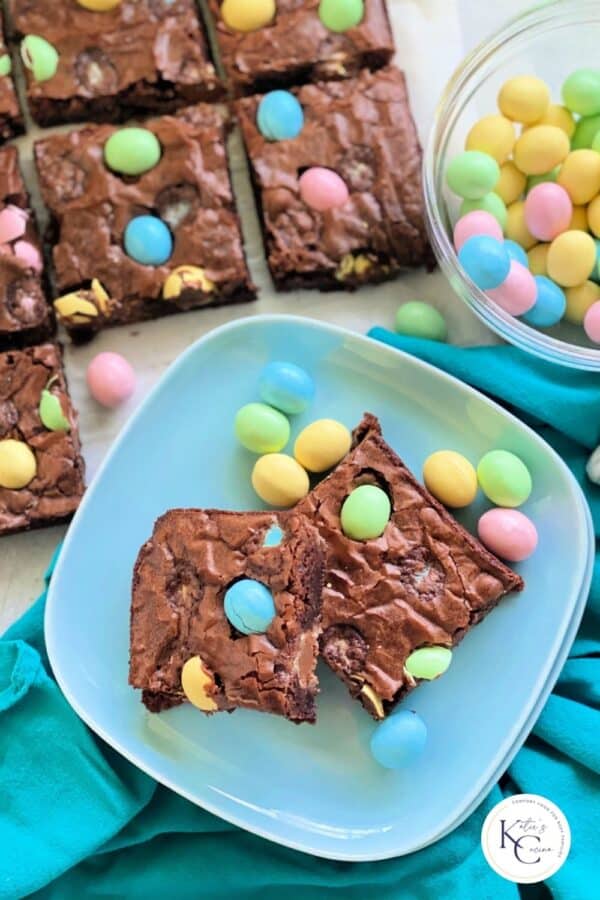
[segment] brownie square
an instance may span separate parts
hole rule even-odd
[[[493,556],[454,519],[447,510],[422,487],[383,438],[377,418],[367,414],[354,433],[353,449],[331,474],[316,487],[296,508],[316,525],[328,549],[322,607],[321,654],[327,663],[375,718],[382,718],[418,683],[404,668],[407,658],[415,649],[436,645],[452,647],[510,591],[523,589],[523,579]],[[370,482],[384,489],[391,500],[392,516],[381,538],[360,542],[346,537],[339,522],[342,503],[356,486]]]
[[[430,264],[431,254],[426,235],[421,177],[421,150],[409,106],[404,75],[391,66],[376,73],[362,72],[357,79],[304,86],[295,92],[304,110],[304,126],[296,139],[271,142],[264,138],[255,124],[260,97],[245,98],[237,103],[265,240],[270,270],[277,290],[312,288],[353,290],[363,284],[380,282],[395,277],[401,270]],[[345,180],[350,198],[341,206],[322,213],[308,206],[300,196],[299,177],[306,169],[317,166],[332,169]]]
[[[0,148],[0,216],[16,207],[23,211],[21,233],[12,233],[9,240],[0,244],[0,350],[41,342],[53,333],[54,321],[51,307],[46,300],[42,275],[43,264],[41,243],[39,237],[35,217],[30,205],[29,197],[20,172],[17,149],[12,146]]]
[[[0,144],[24,132],[23,118],[11,74],[12,65],[5,41],[2,10],[0,5],[0,58],[3,66],[9,67],[9,73],[0,76]]]
[[[86,119],[117,122],[141,113],[168,113],[184,105],[221,98],[223,89],[211,60],[205,35],[193,0],[123,0],[110,11],[96,12],[87,9],[74,0],[8,0],[14,27],[19,38],[32,34],[42,37],[53,45],[60,57],[54,77],[39,82],[27,70],[27,94],[32,118],[42,126]]]
[[[333,32],[324,25],[319,16],[320,0],[310,0],[300,3],[295,0],[278,0],[276,16],[272,23],[255,31],[245,32],[236,31],[226,26],[221,14],[222,0],[209,0],[209,6],[216,24],[216,35],[223,64],[237,96],[267,91],[277,87],[302,84],[311,81],[337,80],[355,75],[363,68],[374,70],[389,63],[395,50],[385,0],[365,0],[365,13],[359,25],[341,33]]]
[[[131,613],[130,684],[143,690],[142,700],[153,713],[186,700],[181,685],[182,668],[188,659],[198,655],[211,681],[208,692],[217,711],[243,707],[282,715],[295,722],[314,721],[317,680],[314,672],[318,650],[319,610],[323,577],[323,555],[318,534],[312,526],[294,514],[228,512],[178,509],[169,511],[156,521],[152,537],[141,549],[134,570]],[[257,579],[272,592],[277,614],[265,634],[242,635],[231,626],[224,613],[224,595],[229,585],[243,578]],[[274,528],[282,530],[281,543],[274,546],[265,538]]]
[[[77,294],[65,303],[54,301],[59,317],[73,338],[84,341],[105,325],[126,324],[195,308],[251,300],[257,295],[246,265],[239,220],[231,188],[225,147],[226,131],[225,113],[221,108],[202,104],[169,116],[148,121],[143,126],[157,136],[162,148],[162,157],[152,169],[137,177],[118,175],[105,166],[102,147],[117,128],[109,125],[93,126],[40,140],[35,145],[35,157],[43,198],[52,216],[48,236],[52,249],[56,294]],[[124,230],[132,218],[150,214],[158,215],[169,227],[173,238],[173,253],[166,264],[155,266],[141,264],[126,254],[123,244]],[[195,269],[180,276],[182,266]]]
[[[84,463],[80,454],[77,415],[68,396],[60,349],[56,344],[48,343],[42,345],[0,354],[0,442],[14,440],[26,443],[35,456],[37,470],[35,476],[26,486],[19,489],[10,489],[0,486],[0,535],[67,521],[76,510],[84,491]],[[42,421],[39,410],[42,393],[46,388],[55,397],[68,424],[68,430],[50,430]]]

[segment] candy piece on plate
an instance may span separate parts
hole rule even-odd
[[[511,562],[520,562],[531,556],[537,547],[538,539],[537,531],[532,521],[520,511],[513,509],[494,508],[488,511],[481,516],[478,523],[478,534],[480,539],[485,546],[498,556]]]
[[[97,402],[106,407],[116,407],[130,398],[135,389],[136,380],[134,370],[128,361],[119,354],[111,352],[101,352],[94,357],[89,364],[86,375],[87,383],[91,394]]]
[[[427,738],[427,729],[422,719],[413,710],[398,710],[378,725],[372,736],[370,744],[372,754],[375,760],[382,766],[389,769],[399,769],[409,767],[417,761],[425,749]]]
[[[307,409],[313,401],[315,393],[315,384],[310,375],[302,368],[290,362],[280,361],[274,361],[266,365],[260,374],[258,388],[261,399],[266,403],[289,415],[298,415]]]
[[[306,426],[297,437],[294,447],[294,456],[301,466],[310,472],[321,473],[333,468],[346,454],[350,448],[352,439],[349,429],[341,423],[332,419],[319,419]]]
[[[522,505],[528,498],[532,489],[532,480],[528,469],[521,459],[513,453],[502,449],[490,451],[482,457],[477,468],[478,481],[485,495],[495,504],[510,508]]]
[[[284,448],[289,439],[290,433],[290,426],[286,417],[277,409],[264,403],[253,402],[245,405],[236,414],[234,426],[236,435],[241,444],[247,449],[257,454],[276,453]]]
[[[258,496],[266,503],[272,506],[284,508],[292,507],[308,493],[310,486],[308,475],[303,467],[291,456],[280,453],[269,453],[259,458],[254,465],[251,478],[252,485]]]
[[[426,487],[441,503],[451,508],[462,508],[473,502],[477,493],[478,488],[477,475],[475,469],[468,459],[460,453],[449,450],[439,450],[430,455],[425,461],[423,468],[423,477]]]

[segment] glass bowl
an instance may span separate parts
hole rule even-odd
[[[510,315],[486,297],[460,267],[452,242],[452,226],[457,217],[460,200],[445,185],[445,174],[449,161],[464,149],[465,138],[472,124],[483,116],[497,112],[496,97],[503,82],[514,75],[536,74],[547,82],[551,90],[553,102],[560,102],[560,87],[569,73],[578,68],[597,65],[598,47],[600,43],[600,2],[596,0],[555,0],[532,9],[507,23],[500,31],[480,45],[466,58],[452,77],[439,103],[424,160],[424,186],[427,224],[432,245],[439,264],[455,291],[487,325],[501,337],[524,350],[552,362],[575,368],[600,371],[600,348],[588,340],[582,327],[564,321],[550,329],[538,330]]]

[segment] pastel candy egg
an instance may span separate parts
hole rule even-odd
[[[414,711],[402,709],[395,712],[378,724],[371,738],[370,745],[371,752],[375,760],[383,767],[389,769],[399,769],[413,765],[421,755],[426,745],[427,737],[427,729],[422,719]]]
[[[17,490],[24,488],[31,482],[36,475],[37,469],[36,459],[31,449],[25,442],[12,439],[0,440],[0,487],[8,489]]]
[[[327,471],[337,464],[350,450],[352,440],[350,432],[346,426],[334,419],[320,419],[306,426],[297,437],[294,447],[294,456],[298,463],[310,472],[319,473]]]
[[[391,504],[388,496],[379,486],[368,484],[357,486],[348,496],[341,507],[340,518],[344,534],[352,539],[362,541],[379,538],[383,533],[389,521],[391,512]]]
[[[593,150],[583,149],[571,152],[564,161],[558,174],[557,181],[568,193],[573,203],[577,205],[583,205],[588,203],[600,192],[600,154]]]
[[[455,248],[458,252],[469,237],[484,235],[495,238],[496,240],[501,241],[503,237],[503,232],[496,218],[489,213],[482,210],[475,210],[459,218],[455,226],[453,236]]]
[[[318,11],[319,17],[324,26],[331,31],[338,33],[344,32],[359,25],[362,21],[364,17],[364,0],[321,0]]]
[[[259,454],[279,452],[287,443],[290,435],[290,426],[286,417],[278,410],[264,403],[249,403],[241,408],[236,414],[234,426],[237,438],[246,449]]]
[[[587,476],[592,483],[600,485],[600,445],[594,451],[589,458],[586,465],[586,472]]]
[[[117,7],[121,2],[121,0],[77,0],[80,6],[92,11],[103,12],[109,11]]]
[[[265,534],[263,541],[263,547],[276,547],[280,545],[284,538],[284,532],[278,525],[272,525]]]
[[[260,457],[255,464],[252,474],[252,485],[257,494],[264,502],[277,507],[292,507],[308,493],[310,485],[308,475],[302,466],[290,456],[278,453],[272,453]]]
[[[592,148],[595,137],[600,131],[600,114],[595,116],[583,117],[577,121],[574,133],[571,140],[571,146],[573,150],[582,149],[588,149]]]
[[[330,169],[322,167],[313,167],[306,170],[300,177],[299,182],[300,196],[306,205],[318,211],[323,212],[339,207],[346,203],[349,197],[349,191],[344,181],[337,173]]]
[[[259,377],[259,393],[262,400],[267,404],[289,415],[296,415],[307,409],[313,401],[315,393],[315,384],[310,375],[302,368],[292,363],[283,361],[273,361],[264,368]]]
[[[121,355],[111,352],[101,352],[94,357],[88,367],[86,375],[87,383],[92,396],[102,405],[108,407],[116,407],[130,397],[135,389],[135,373],[128,361]]]
[[[522,133],[515,144],[514,153],[514,162],[521,172],[527,175],[536,175],[546,173],[564,161],[570,150],[570,142],[564,131],[556,126],[544,125],[536,125]]]
[[[520,458],[511,452],[502,450],[493,450],[483,456],[477,468],[477,475],[480,486],[486,496],[497,505],[510,508],[519,506],[526,501],[532,491],[532,482],[530,474],[527,468]]]
[[[525,214],[525,205],[524,201],[516,201],[507,209],[507,218],[505,230],[505,234],[507,238],[514,241],[520,245],[526,250],[530,249],[536,242],[536,238],[532,235],[527,226]]]
[[[293,94],[284,90],[275,90],[265,95],[260,101],[257,112],[257,125],[262,135],[269,141],[278,141],[296,138],[302,131],[304,123],[304,114],[301,104]]]
[[[544,115],[533,124],[540,125],[552,125],[561,128],[570,139],[574,133],[576,125],[575,120],[569,109],[564,106],[557,104],[550,104],[547,109]],[[532,126],[526,125],[523,130]]]
[[[488,511],[481,516],[478,523],[478,535],[483,544],[494,553],[504,559],[511,562],[520,562],[531,556],[537,547],[538,535],[534,524],[527,516],[517,510],[496,508]]]
[[[585,206],[573,206],[573,210],[568,230],[579,230],[587,232],[589,229],[587,210]]]
[[[59,431],[68,432],[70,429],[70,423],[62,409],[59,397],[51,392],[50,388],[55,379],[51,379],[41,394],[39,406],[38,410],[41,421],[45,428],[51,431]]]
[[[557,166],[548,172],[536,175],[531,175],[527,177],[526,191],[528,192],[539,184],[550,182],[556,182],[560,170],[560,166]]]
[[[432,680],[440,676],[446,672],[451,662],[452,656],[452,650],[444,646],[432,646],[420,648],[412,652],[408,657],[404,665],[405,670],[414,678],[428,680]]]
[[[399,308],[396,314],[395,323],[396,333],[438,341],[445,341],[447,337],[447,326],[444,318],[432,305],[419,301],[410,301]]]
[[[214,698],[216,684],[213,676],[200,657],[196,655],[188,659],[183,666],[181,676],[181,683],[184,694],[190,703],[204,712],[212,712],[217,710],[218,706]]]
[[[541,243],[535,245],[529,249],[527,253],[529,269],[534,276],[539,275],[547,275],[547,257],[550,246],[547,242],[546,244]]]
[[[147,129],[139,127],[126,127],[116,131],[109,137],[104,146],[104,159],[107,166],[112,170],[121,174],[136,176],[140,175],[152,169],[159,161],[161,157],[161,145],[155,134]]]
[[[563,318],[566,307],[566,298],[562,289],[550,279],[542,275],[534,276],[536,287],[535,303],[522,317],[527,324],[539,328],[546,328],[555,325]]]
[[[566,306],[564,318],[571,323],[581,325],[588,310],[596,301],[600,300],[600,285],[590,280],[589,280],[580,285],[565,289],[566,299]]]
[[[12,61],[10,55],[5,53],[0,56],[0,77],[4,77],[10,74],[12,70]]]
[[[530,233],[540,241],[551,241],[559,234],[568,229],[572,217],[573,205],[567,190],[559,184],[545,183],[536,186],[527,195],[524,208],[526,226]],[[600,163],[600,154],[598,158]]]
[[[512,261],[518,262],[525,267],[529,267],[529,262],[528,255],[522,246],[513,241],[508,239],[504,241],[505,248]]]
[[[535,123],[544,116],[550,103],[550,91],[545,82],[535,76],[517,76],[505,82],[498,95],[498,106],[503,115],[512,120],[525,124]]]
[[[13,249],[16,257],[22,260],[29,268],[38,273],[42,272],[43,264],[40,250],[28,241],[19,240],[15,242]]]
[[[52,79],[57,71],[59,60],[59,54],[53,45],[39,35],[29,34],[21,40],[20,53],[24,66],[32,73],[33,79],[37,82],[43,82]]]
[[[597,237],[600,237],[600,194],[587,206],[587,218],[590,231]]]
[[[142,265],[159,266],[167,262],[173,253],[173,238],[167,225],[158,217],[150,215],[143,215],[133,218],[127,225],[124,232],[124,248],[128,256]]]
[[[472,503],[476,496],[478,487],[476,471],[468,459],[455,451],[441,450],[430,455],[424,463],[423,474],[425,484],[430,493],[446,506],[453,508],[462,508]]]
[[[451,161],[447,169],[446,177],[449,188],[456,194],[466,199],[480,199],[493,190],[500,176],[500,169],[498,164],[492,156],[479,151],[469,150],[458,155]]]
[[[276,16],[276,5],[275,0],[224,0],[220,9],[222,20],[230,29],[242,32],[256,31],[270,24]]]
[[[480,151],[491,156],[501,165],[511,154],[516,139],[514,126],[512,122],[504,116],[498,114],[485,116],[473,125],[468,133],[466,141],[466,149]]]
[[[502,200],[507,206],[519,199],[525,190],[527,181],[526,176],[517,168],[512,160],[508,160],[501,167],[499,180],[495,186],[494,191]]]
[[[520,263],[512,260],[510,266],[510,271],[506,280],[503,284],[493,290],[487,292],[488,297],[500,306],[506,312],[513,316],[519,316],[526,312],[533,307],[537,294],[537,289],[535,280],[529,269]]]
[[[582,116],[594,116],[600,113],[600,69],[582,68],[570,74],[563,84],[562,89],[562,97],[565,104],[571,111]]]
[[[593,303],[585,314],[583,322],[585,333],[590,340],[595,343],[600,343],[600,301]]]
[[[483,211],[488,213],[496,219],[504,233],[507,220],[507,209],[503,201],[498,194],[492,191],[480,199],[474,200],[464,199],[460,206],[460,216],[462,217],[474,211]]]
[[[475,236],[467,240],[459,252],[458,257],[461,265],[467,274],[476,285],[483,290],[489,290],[499,286],[508,276],[511,265],[510,257],[502,243],[488,236]]]
[[[594,268],[596,261],[596,244],[590,235],[580,231],[566,231],[554,239],[549,248],[547,259],[548,276],[558,284],[564,287],[571,287],[581,284],[588,279]]]
[[[9,243],[16,240],[25,234],[28,217],[27,212],[19,207],[10,204],[0,211],[0,244]]]
[[[276,615],[276,609],[271,591],[262,583],[252,579],[241,579],[226,590],[224,601],[224,611],[229,622],[236,630],[245,635],[266,633]]]

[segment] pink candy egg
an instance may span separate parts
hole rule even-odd
[[[0,244],[9,243],[21,237],[25,233],[28,216],[27,212],[19,207],[8,205],[0,212]]]
[[[313,167],[306,170],[299,179],[300,194],[303,201],[310,207],[318,211],[323,212],[343,205],[349,199],[349,191],[344,181],[337,173],[330,169],[321,167]]]
[[[537,547],[538,537],[536,527],[527,516],[515,509],[494,508],[483,514],[478,522],[478,535],[483,544],[494,553],[506,560],[512,562],[519,562],[531,556]]]
[[[597,301],[590,306],[585,315],[583,323],[584,329],[589,339],[596,343],[600,343],[600,301]]]
[[[515,316],[524,314],[534,306],[537,295],[537,286],[534,278],[530,271],[520,263],[513,259],[507,279],[498,287],[487,291],[487,296],[493,300],[507,312]]]
[[[486,211],[480,210],[474,210],[461,217],[457,222],[454,229],[454,245],[457,253],[466,241],[471,237],[485,235],[496,239],[499,241],[503,240],[503,234],[502,229],[496,218]]]
[[[28,241],[19,240],[14,245],[14,251],[15,255],[28,265],[32,269],[39,274],[42,270],[42,258],[38,249]]]
[[[129,362],[121,355],[111,352],[101,352],[92,359],[87,370],[87,383],[92,396],[102,405],[108,407],[116,407],[131,396],[135,388],[136,379],[134,371]]]
[[[535,186],[527,195],[524,211],[526,225],[531,234],[540,241],[550,241],[569,228],[573,212],[572,200],[566,190],[557,183],[547,182]]]

